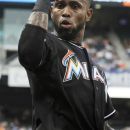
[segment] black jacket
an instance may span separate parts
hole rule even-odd
[[[111,117],[115,112],[110,99],[107,93],[107,85],[104,73],[102,70],[89,59],[87,52],[84,48],[78,46],[74,43],[63,40],[47,32],[43,29],[39,27],[32,25],[27,24],[24,29],[20,38],[18,51],[20,63],[24,66],[27,72],[28,77],[31,88],[33,103],[33,130],[87,130],[103,130],[104,121]]]

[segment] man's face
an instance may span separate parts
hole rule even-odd
[[[92,9],[89,8],[89,2],[86,0],[55,0],[54,4],[51,11],[51,17],[54,24],[55,28],[57,32],[60,37],[67,40],[71,40],[83,29],[84,29],[86,23],[91,17],[92,13]]]

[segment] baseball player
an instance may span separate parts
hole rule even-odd
[[[18,52],[19,56],[19,60],[26,70],[31,88],[32,97],[33,105],[33,130],[103,130],[104,128],[105,121],[114,115],[115,111],[113,107],[110,99],[107,93],[107,85],[104,73],[97,65],[95,65],[89,57],[86,49],[81,46],[81,43],[84,36],[85,26],[87,22],[91,19],[93,12],[91,5],[91,0],[56,0],[52,1],[46,0],[37,0],[37,1],[21,35],[19,42]],[[55,28],[56,34],[52,34],[47,31],[48,23],[48,17],[49,13]]]

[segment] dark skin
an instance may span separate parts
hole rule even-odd
[[[90,9],[90,4],[88,0],[55,0],[54,5],[51,9],[51,17],[55,27],[57,33],[59,37],[65,40],[72,41],[76,43],[81,43],[82,40],[84,36],[84,34],[86,23],[87,22],[91,19],[93,12],[91,7]]]

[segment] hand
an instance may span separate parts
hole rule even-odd
[[[50,0],[37,0],[33,9],[33,11],[37,11],[48,12],[49,9],[51,4],[50,5]]]

